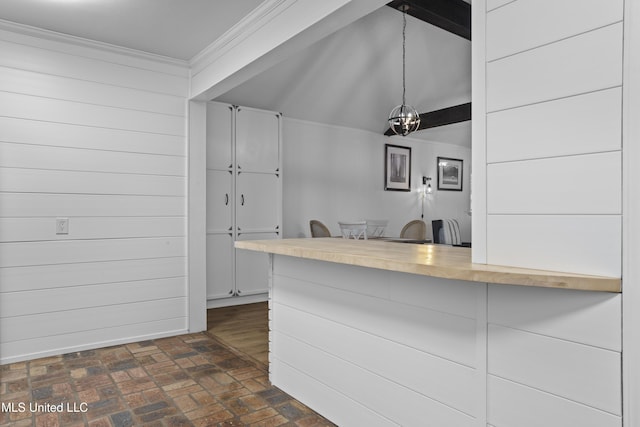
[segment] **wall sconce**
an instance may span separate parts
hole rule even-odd
[[[422,179],[422,183],[425,187],[426,186],[424,190],[425,194],[431,194],[432,192],[432,188],[430,182],[432,178],[430,177],[423,176]]]
[[[430,183],[431,179],[431,177],[422,176],[422,181],[423,187],[420,194],[421,202],[421,218],[424,218],[424,202],[426,198],[427,195],[432,193],[432,188]]]

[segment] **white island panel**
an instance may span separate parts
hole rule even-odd
[[[340,425],[362,425],[363,419],[351,416],[345,418],[344,413],[330,405],[326,397],[305,399],[307,391],[322,388],[342,402],[337,408],[347,405],[354,413],[372,414],[400,425],[418,425],[427,417],[439,426],[473,426],[479,402],[473,392],[477,378],[475,367],[477,298],[486,289],[468,283],[297,258],[279,256],[274,259],[271,299],[271,340],[270,357],[272,382],[318,410],[325,408],[324,415]],[[287,387],[292,381],[295,385],[291,391]],[[418,280],[424,288],[418,292]]]

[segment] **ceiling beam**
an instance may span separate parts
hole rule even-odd
[[[406,13],[412,16],[471,41],[471,5],[462,0],[394,0],[387,4],[387,6],[400,10],[406,7]]]
[[[420,125],[417,131],[450,124],[471,120],[471,102],[433,111],[420,114]],[[394,132],[389,128],[383,135],[390,136],[394,135]]]

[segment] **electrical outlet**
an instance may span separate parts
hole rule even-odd
[[[69,233],[69,219],[67,218],[56,218],[56,234],[59,235],[68,235]]]

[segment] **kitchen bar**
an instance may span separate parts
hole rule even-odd
[[[341,426],[409,425],[476,426],[486,423],[496,425],[526,425],[521,422],[533,419],[545,426],[545,417],[553,416],[557,425],[621,426],[621,306],[620,279],[472,264],[469,248],[329,238],[236,242],[237,248],[270,253],[270,378],[272,383]]]

